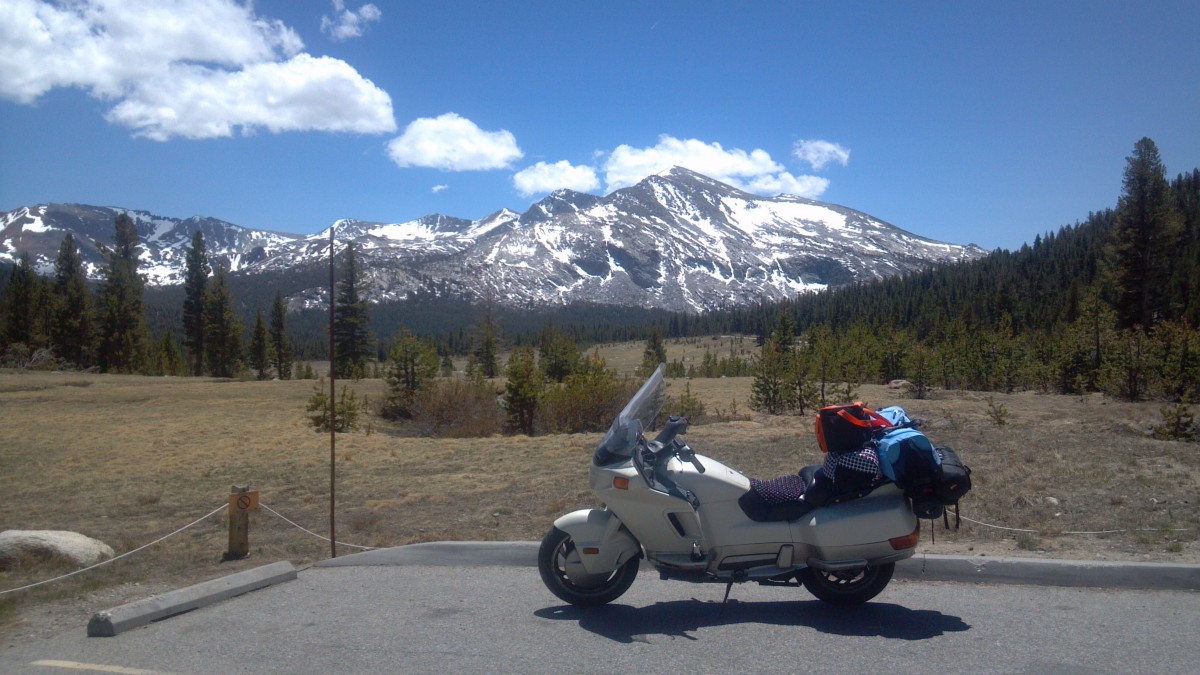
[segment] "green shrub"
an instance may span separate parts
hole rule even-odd
[[[328,432],[330,428],[330,398],[325,384],[325,380],[322,376],[315,382],[313,395],[309,400],[306,410],[311,423],[317,432]],[[354,390],[350,390],[344,384],[336,402],[336,433],[346,433],[357,428],[362,405],[358,400]]]
[[[537,414],[537,431],[545,433],[575,433],[604,431],[641,383],[628,380],[619,380],[615,372],[606,368],[603,360],[598,357],[589,357],[581,369],[567,378],[562,385],[550,388],[542,393]]]
[[[1189,406],[1183,403],[1178,403],[1172,406],[1163,407],[1160,411],[1163,419],[1163,423],[1153,428],[1153,437],[1160,440],[1194,441],[1200,438],[1200,431],[1198,431],[1194,416]]]
[[[453,378],[434,382],[420,391],[412,402],[410,429],[421,436],[458,438],[479,437],[488,437],[500,432],[504,424],[503,412],[497,402],[497,391],[491,383],[481,379],[477,381],[461,378]]]

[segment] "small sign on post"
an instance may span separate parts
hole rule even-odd
[[[222,557],[222,561],[240,560],[249,556],[249,541],[248,537],[249,523],[249,511],[258,509],[259,501],[259,491],[249,491],[248,485],[234,485],[229,496],[229,527],[228,548]]]

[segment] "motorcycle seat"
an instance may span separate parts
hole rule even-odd
[[[838,503],[862,497],[890,481],[884,478],[858,489],[840,490],[835,486],[828,494],[822,494],[819,500],[805,500],[802,493],[812,486],[821,465],[804,466],[796,475],[783,476],[769,481],[752,481],[752,487],[737,500],[745,515],[756,522],[787,521],[798,519],[819,506]],[[783,493],[800,493],[797,498],[780,502],[777,495]],[[776,495],[769,499],[768,494]]]

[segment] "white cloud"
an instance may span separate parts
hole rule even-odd
[[[239,71],[224,71],[184,65],[172,65],[165,78],[141,82],[105,116],[111,122],[135,129],[137,135],[160,141],[173,137],[194,138],[229,137],[237,126],[247,130],[262,127],[273,133],[297,130],[367,133],[393,131],[395,127],[390,100],[385,93],[363,78],[346,63],[337,59],[300,54],[287,61],[252,64]]]
[[[514,135],[506,130],[484,131],[473,122],[454,113],[446,113],[436,118],[419,118],[408,125],[403,134],[390,142],[387,149],[389,156],[399,167],[424,167],[455,171],[497,169],[506,168],[524,155],[517,145]]]
[[[810,198],[816,198],[825,192],[831,182],[827,178],[806,175],[794,176],[788,172],[781,172],[777,174],[764,175],[755,178],[745,185],[744,189],[757,194],[772,195],[784,193]]]
[[[598,189],[600,184],[594,168],[587,166],[575,166],[564,160],[551,164],[539,162],[513,175],[513,184],[524,198],[537,193],[550,192],[560,189],[568,189],[584,192]]]
[[[375,21],[379,21],[382,15],[381,10],[373,4],[366,4],[356,11],[346,10],[344,0],[333,0],[334,17],[322,16],[320,25],[321,31],[336,41],[340,41],[360,37],[363,33],[366,24]]]
[[[835,162],[847,166],[850,156],[850,151],[839,144],[823,140],[800,140],[794,144],[794,155],[809,164],[814,170],[819,171],[829,164]]]
[[[432,187],[432,193],[437,194],[448,189],[451,186],[444,184],[439,184]]]
[[[678,139],[668,135],[661,135],[655,147],[635,148],[622,144],[612,152],[605,163],[607,189],[610,191],[635,184],[647,176],[661,172],[674,166],[682,166],[744,190],[760,194],[775,194],[785,192],[811,198],[821,195],[828,186],[828,180],[810,176],[792,176],[764,150],[725,149],[718,143],[707,143],[694,139]]]
[[[303,54],[304,43],[294,31],[279,21],[254,15],[253,6],[232,0],[87,0],[58,4],[35,0],[5,0],[0,11],[0,96],[28,105],[53,88],[77,86],[100,100],[118,101],[106,117],[113,123],[128,125],[140,135],[163,141],[171,137],[206,138],[262,128],[272,131],[325,130],[381,133],[396,130],[390,97],[343,61]],[[330,104],[333,96],[350,96],[343,106]]]

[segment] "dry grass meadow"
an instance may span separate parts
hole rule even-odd
[[[303,414],[313,381],[266,382],[0,371],[0,529],[69,529],[103,540],[121,553],[156,539],[221,506],[235,483],[260,491],[262,502],[312,531],[329,534],[329,435],[314,433]],[[1159,403],[1123,403],[1100,396],[1009,395],[937,391],[930,400],[910,400],[882,386],[862,386],[858,397],[876,406],[899,404],[928,423],[925,430],[936,442],[954,447],[974,471],[975,489],[963,501],[962,514],[972,520],[1035,532],[1004,531],[966,522],[957,533],[936,525],[936,544],[925,527],[922,550],[938,553],[1199,563],[1200,445],[1152,440],[1147,431],[1160,420]],[[598,434],[444,440],[404,437],[377,420],[367,428],[337,438],[337,532],[340,542],[378,547],[439,540],[538,540],[558,514],[595,503],[587,488],[588,462]],[[302,564],[330,556],[329,544],[261,510],[251,515],[251,558],[221,564],[228,534],[223,512],[156,546],[96,570],[27,591],[0,596],[0,644],[83,626],[92,612],[176,587],[282,559]],[[820,460],[808,417],[767,417],[749,413],[750,378],[686,380],[711,413],[736,413],[740,420],[693,426],[687,437],[694,448],[752,476],[772,477]],[[754,349],[752,340],[705,340],[667,345],[669,358],[700,359],[705,348],[744,355]],[[0,572],[0,592],[63,573],[69,569],[30,563]],[[601,347],[610,366],[629,373],[640,363],[642,343]],[[359,395],[378,400],[384,389],[379,379],[349,383]],[[1008,423],[997,426],[994,412],[1003,407]],[[672,394],[681,393],[685,380],[672,380]]]

